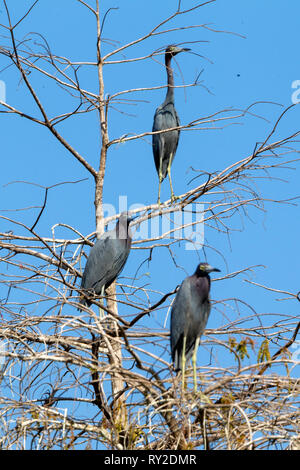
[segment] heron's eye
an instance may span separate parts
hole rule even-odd
[[[206,270],[206,266],[204,265],[200,265],[199,267],[201,268],[199,269],[205,271]]]

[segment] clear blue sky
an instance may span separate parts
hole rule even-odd
[[[244,109],[256,101],[269,101],[286,107],[292,104],[292,83],[300,78],[300,62],[298,50],[300,1],[258,0],[246,1],[220,0],[172,22],[172,26],[195,24],[208,24],[216,30],[230,31],[238,34],[216,33],[201,29],[182,30],[152,39],[126,52],[127,58],[143,55],[170,43],[188,42],[195,52],[210,59],[206,60],[196,55],[183,54],[176,58],[182,72],[175,66],[175,84],[192,83],[203,68],[201,79],[204,86],[176,90],[176,106],[182,124],[230,107]],[[27,222],[35,220],[38,209],[17,213],[3,210],[37,206],[43,202],[43,192],[38,188],[23,184],[4,185],[10,182],[20,180],[47,186],[64,181],[73,181],[88,177],[88,180],[76,185],[61,186],[51,191],[46,212],[38,224],[42,235],[51,236],[51,226],[59,222],[71,225],[87,235],[95,229],[93,180],[86,172],[48,132],[22,118],[0,114],[1,132],[0,215],[16,217]],[[293,206],[265,202],[264,212],[250,209],[251,220],[246,218],[241,222],[234,218],[234,226],[239,229],[229,238],[205,227],[206,243],[215,248],[206,251],[209,262],[220,268],[224,274],[255,265],[266,266],[256,269],[250,278],[255,282],[296,293],[299,289],[299,207],[296,199]],[[191,168],[211,172],[219,170],[251,154],[257,142],[264,140],[283,108],[273,104],[260,104],[252,110],[270,121],[249,117],[239,120],[239,124],[221,129],[183,132],[172,169],[175,193],[180,194],[191,188],[188,183],[194,175]],[[79,61],[95,61],[95,26],[91,17],[79,3],[71,0],[52,0],[40,2],[16,32],[19,39],[29,32],[40,32],[47,40],[53,53]],[[106,203],[116,205],[119,195],[127,195],[129,205],[136,203],[149,204],[156,201],[158,181],[152,157],[151,140],[149,136],[142,140],[115,146],[109,151],[104,197]],[[134,0],[106,1],[101,2],[103,11],[115,5],[119,10],[111,12],[105,23],[104,37],[122,45],[145,33],[165,17],[172,13],[176,2],[172,0],[145,2]],[[216,300],[236,297],[250,303],[259,313],[297,315],[300,307],[296,301],[277,302],[282,296],[248,285],[241,275],[234,279],[213,283],[211,296]],[[145,278],[151,288],[164,293],[174,289],[186,275],[194,272],[198,259],[196,253],[179,248],[175,250],[177,264],[184,269],[176,268],[166,249],[155,250],[151,265],[142,267],[140,273],[150,273]],[[109,136],[114,139],[125,134],[151,131],[154,110],[164,99],[165,89],[133,95],[142,102],[118,107],[123,113],[110,111]],[[149,60],[126,65],[110,65],[105,70],[106,93],[111,94],[124,89],[157,86],[165,84],[165,70],[158,62]],[[97,168],[98,164],[99,130],[95,114],[71,120],[60,127],[62,134]],[[295,162],[292,169],[276,170],[271,174],[283,180],[256,182],[263,198],[280,200],[299,196],[299,165]],[[50,114],[58,114],[72,109],[71,99],[58,88],[32,78],[40,97]],[[12,69],[5,69],[0,76],[6,82],[7,102],[22,110],[36,112],[35,106]],[[300,130],[300,113],[297,105],[282,121],[274,140]],[[208,327],[215,328],[237,317],[237,311],[223,308],[211,315]],[[122,275],[133,276],[146,254],[133,249]],[[82,77],[83,86],[97,93],[97,70],[91,67]],[[16,2],[8,0],[13,16],[19,18],[31,1]],[[152,315],[154,327],[162,327],[165,317],[163,312]],[[169,198],[168,180],[163,183],[162,198]],[[182,0],[182,6],[193,6],[196,2]],[[1,5],[0,22],[4,22],[5,11]],[[111,51],[111,45],[104,43],[103,52]],[[1,55],[1,71],[7,63]],[[9,230],[10,226],[0,222],[2,229]],[[241,314],[247,315],[247,309],[243,307]],[[42,42],[37,35],[36,42]]]

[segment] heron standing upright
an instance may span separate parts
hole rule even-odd
[[[115,228],[112,230],[104,233],[95,243],[91,249],[86,264],[82,278],[81,287],[86,293],[91,294],[104,295],[104,291],[113,283],[122,270],[126,262],[130,252],[132,239],[129,225],[133,218],[129,216],[127,212],[123,212],[120,216]],[[81,295],[80,300],[80,304],[89,306],[92,302],[85,296]]]
[[[171,329],[170,336],[172,357],[176,372],[182,370],[182,388],[184,388],[185,363],[192,357],[194,382],[194,390],[197,391],[196,370],[196,366],[197,350],[200,342],[200,338],[204,331],[210,314],[211,306],[209,294],[211,283],[209,273],[215,271],[219,272],[220,270],[206,263],[200,263],[197,268],[194,274],[184,279],[178,291],[172,307],[171,316]]]
[[[174,105],[174,82],[173,71],[171,67],[171,61],[174,56],[181,52],[188,51],[191,49],[185,48],[180,48],[170,44],[165,51],[165,63],[167,74],[167,79],[168,87],[166,97],[163,103],[157,108],[155,113],[152,131],[154,132],[166,129],[175,128],[180,126],[179,118]],[[173,190],[171,176],[171,165],[177,149],[179,138],[180,130],[176,129],[168,132],[164,132],[152,135],[152,141],[154,160],[159,179],[158,204],[160,204],[160,198],[161,184],[168,172],[170,184],[172,202],[176,199]]]

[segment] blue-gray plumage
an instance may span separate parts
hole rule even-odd
[[[129,217],[127,213],[123,211],[114,229],[103,234],[95,243],[90,252],[82,278],[81,287],[87,293],[92,294],[103,295],[104,291],[113,283],[122,270],[127,260],[131,246],[131,233],[129,227],[129,223],[134,219]],[[92,302],[87,298],[81,295],[80,304],[89,306]]]
[[[157,108],[155,113],[152,131],[154,132],[172,128],[179,127],[180,123],[179,118],[174,105],[174,81],[173,72],[171,66],[171,59],[177,54],[184,51],[188,51],[191,49],[181,48],[171,45],[167,47],[165,54],[165,64],[167,73],[168,87],[166,97],[163,103]],[[165,133],[153,134],[152,139],[153,154],[156,168],[159,178],[159,182],[158,203],[160,203],[160,194],[161,184],[168,172],[171,191],[171,200],[175,200],[172,184],[170,171],[172,162],[176,152],[179,140],[180,130],[176,129]]]
[[[206,327],[211,308],[210,297],[210,278],[209,273],[215,271],[219,271],[219,269],[213,267],[206,263],[200,263],[193,275],[186,278],[182,283],[178,291],[172,307],[171,316],[171,331],[170,335],[172,359],[174,363],[174,367],[176,371],[182,370],[184,378],[185,364],[187,360],[193,358],[194,374],[194,384],[196,389],[195,379],[196,381],[196,356],[200,338]]]

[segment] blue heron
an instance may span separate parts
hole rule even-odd
[[[113,283],[122,270],[127,260],[130,251],[132,238],[129,226],[134,217],[129,217],[127,212],[123,212],[120,216],[115,228],[112,230],[104,233],[95,243],[91,249],[86,264],[82,278],[81,287],[85,292],[91,294],[104,295],[104,291]],[[90,306],[92,302],[85,296],[81,295],[80,300],[80,304]]]
[[[180,125],[180,121],[174,105],[174,82],[173,71],[171,67],[171,61],[174,56],[181,52],[188,51],[191,49],[185,48],[180,48],[170,44],[165,51],[165,63],[167,74],[168,87],[166,97],[163,103],[157,108],[155,113],[152,131],[154,132],[181,126]],[[160,204],[160,198],[161,184],[168,172],[170,184],[172,202],[176,199],[173,190],[171,176],[171,165],[177,149],[179,138],[180,130],[178,129],[163,133],[153,134],[152,141],[153,152],[155,164],[159,179],[158,204]]]
[[[194,390],[197,391],[196,372],[196,365],[197,351],[201,337],[206,327],[211,308],[209,293],[211,283],[209,273],[215,271],[219,272],[220,270],[211,266],[206,263],[200,263],[197,268],[194,274],[184,279],[178,291],[172,307],[171,316],[171,334],[170,334],[172,358],[176,372],[182,370],[182,388],[184,388],[184,379],[186,362],[192,358],[194,379]]]

